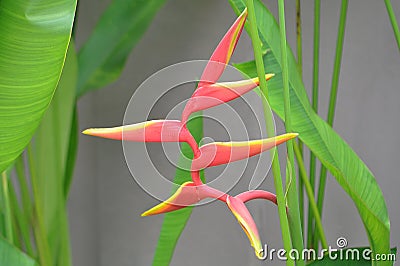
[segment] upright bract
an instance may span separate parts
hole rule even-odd
[[[141,216],[149,216],[174,211],[198,203],[202,200],[208,198],[216,199],[225,202],[236,218],[246,234],[255,251],[256,256],[262,260],[264,253],[256,225],[250,213],[244,203],[255,198],[268,200],[276,204],[276,196],[270,192],[258,190],[244,192],[234,197],[208,186],[201,181],[199,171],[205,168],[248,158],[261,153],[296,137],[298,133],[289,133],[270,138],[250,141],[220,142],[213,142],[199,147],[185,125],[191,113],[225,103],[239,97],[258,86],[259,82],[258,78],[234,82],[216,83],[223,72],[233,52],[246,20],[248,10],[245,10],[235,22],[223,38],[212,55],[202,75],[197,88],[185,107],[182,116],[182,121],[174,120],[156,120],[118,127],[108,128],[87,129],[82,133],[105,138],[128,141],[155,142],[187,142],[193,150],[194,156],[191,167],[192,182],[183,183],[170,198],[147,211]],[[264,79],[268,80],[275,75],[267,74]]]

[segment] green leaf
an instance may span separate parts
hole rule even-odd
[[[121,73],[127,59],[132,49],[140,39],[146,30],[159,8],[164,4],[165,0],[113,0],[110,5],[101,17],[89,39],[82,48],[79,53],[79,61],[78,96],[81,96],[88,91],[103,87],[116,80]]]
[[[72,181],[74,170],[76,159],[78,148],[79,133],[78,130],[79,130],[78,125],[78,111],[76,106],[75,105],[74,109],[71,125],[69,140],[69,144],[68,148],[67,159],[65,169],[64,186],[64,190],[65,198],[67,199]]]
[[[168,266],[172,258],[176,244],[192,212],[193,207],[187,207],[176,211],[165,214],[158,242],[153,260],[153,266]],[[187,126],[198,144],[203,136],[203,118],[196,113],[196,117],[191,119],[187,124]],[[180,184],[191,180],[191,172],[178,168],[174,180],[174,184]],[[193,158],[193,153],[189,145],[183,142],[181,145],[182,156],[189,158]],[[201,170],[201,177],[204,182],[204,172]],[[183,161],[181,156],[179,163],[180,166]]]
[[[65,176],[69,145],[71,128],[75,106],[75,98],[77,75],[77,58],[73,43],[71,42],[60,81],[52,102],[43,119],[37,131],[33,140],[34,169],[30,169],[35,172],[35,177],[32,181],[37,189],[35,196],[36,203],[42,205],[41,208],[49,244],[54,261],[54,265],[69,265],[70,254],[69,253],[69,244],[67,230],[67,222],[65,200]],[[61,259],[66,263],[57,260]],[[40,197],[39,201],[36,197]]]
[[[0,236],[0,265],[25,266],[36,266],[38,265],[34,260],[24,253],[15,247],[10,244],[4,239]]]
[[[296,67],[296,60],[289,48],[288,61],[289,68],[290,98],[292,111],[293,131],[300,133],[299,137],[312,151],[332,174],[338,182],[354,201],[366,229],[372,250],[376,253],[388,253],[390,249],[390,224],[384,197],[372,173],[346,142],[320,117],[312,109],[300,75]],[[266,73],[275,73],[275,77],[268,83],[270,102],[271,108],[284,120],[282,84],[282,77],[279,27],[270,11],[260,1],[256,0],[256,15],[262,44],[266,52],[264,59]],[[256,69],[254,61],[235,65],[248,76],[256,76]],[[243,9],[245,4],[240,0],[229,0],[237,13]],[[387,265],[386,262],[376,262],[376,265]]]
[[[36,1],[18,0],[1,0],[0,11],[0,137],[0,172],[7,168],[17,157],[29,142],[51,100],[61,73],[69,40],[75,13],[76,0],[40,0]]]
[[[344,266],[371,266],[371,261],[372,255],[369,248],[368,250],[366,247],[360,247],[356,248],[348,248],[334,251],[329,254],[331,255],[325,255],[322,259],[316,260],[308,264],[308,266],[333,266],[337,265]],[[389,255],[384,255],[386,260],[392,265],[394,264],[394,261],[397,250],[396,248],[392,248]]]

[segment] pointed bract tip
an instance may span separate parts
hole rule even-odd
[[[296,138],[299,134],[297,133],[287,133],[277,136],[277,140],[281,140],[286,141]]]
[[[261,250],[256,251],[258,250],[255,250],[256,257],[261,260],[264,260],[265,258],[265,254],[264,249],[259,249]]]
[[[87,129],[86,128],[83,132],[82,130],[82,134],[96,136],[98,133],[106,131],[106,129],[102,128],[91,128]]]
[[[275,74],[273,73],[268,73],[266,74],[265,75],[265,79],[268,80],[275,76]]]
[[[81,132],[81,133],[86,135],[90,135],[90,133],[91,129],[86,129]]]
[[[141,216],[141,217],[145,217],[149,216],[149,213],[151,209],[149,210],[148,210],[142,213]]]

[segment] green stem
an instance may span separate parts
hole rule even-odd
[[[42,266],[49,266],[53,264],[50,250],[49,245],[47,239],[47,235],[42,214],[44,213],[42,209],[43,204],[41,196],[39,192],[38,181],[36,174],[35,164],[32,152],[32,141],[28,146],[27,150],[30,173],[33,195],[34,204],[33,217],[33,229],[36,241],[40,264]]]
[[[271,149],[272,164],[272,168],[274,179],[275,188],[277,196],[278,210],[282,234],[283,244],[287,254],[292,248],[292,242],[290,236],[290,231],[288,217],[286,211],[286,205],[280,168],[279,158],[276,149]],[[265,72],[259,36],[257,26],[255,13],[253,0],[246,0],[248,11],[248,18],[250,26],[250,36],[252,41],[255,61],[256,63],[257,74],[260,82],[260,88],[266,100],[268,101],[268,93],[267,84],[265,78]],[[267,103],[263,100],[264,111],[268,136],[272,136],[274,132],[273,118]],[[287,265],[295,265],[294,260],[288,256]]]
[[[17,176],[22,204],[22,216],[19,222],[21,223],[22,231],[24,239],[28,254],[32,257],[35,257],[35,253],[31,243],[30,232],[30,228],[29,226],[32,222],[32,208],[31,197],[25,173],[24,155],[22,154],[15,160],[15,168]]]
[[[315,0],[314,5],[314,34],[313,69],[312,99],[312,106],[315,112],[318,112],[318,108],[319,74],[319,59],[320,37],[320,0]],[[312,249],[313,242],[313,238],[314,234],[313,221],[314,218],[312,214],[310,203],[309,202],[308,215],[308,224],[307,247]],[[315,190],[315,183],[316,161],[316,157],[313,152],[310,152],[310,182],[314,192]]]
[[[303,73],[302,72],[303,57],[302,50],[302,36],[301,17],[301,0],[296,0],[296,34],[297,54],[297,67],[300,75],[301,77]]]
[[[286,144],[288,158],[293,176],[291,180],[287,176],[286,180],[287,192],[288,190],[287,198],[288,210],[290,219],[291,227],[290,226],[291,231],[293,246],[298,252],[302,252],[304,248],[300,215],[298,198],[297,181],[295,173],[294,157],[293,144],[294,140],[289,140]],[[286,132],[292,132],[291,113],[290,98],[288,69],[287,52],[287,47],[286,34],[284,0],[278,0],[278,7],[280,31],[281,47],[282,66],[283,86],[285,121]],[[300,260],[296,265],[304,265],[304,261]]]
[[[301,154],[298,145],[294,144],[294,151],[295,151],[298,164],[301,175],[301,179],[302,179],[305,185],[306,190],[310,205],[310,208],[314,216],[315,220],[316,227],[318,231],[319,235],[321,239],[321,243],[323,248],[326,249],[328,248],[326,237],[323,230],[322,222],[321,218],[314,195],[314,191],[312,187],[312,185],[308,179],[307,173],[305,168]]]
[[[385,0],[385,3],[389,17],[394,32],[395,38],[396,39],[399,50],[400,50],[400,32],[398,24],[392,7],[390,0]]]
[[[14,215],[14,227],[19,229],[19,234],[17,234],[17,241],[21,235],[23,243],[28,255],[34,258],[35,256],[31,242],[30,235],[29,226],[29,222],[26,221],[25,218],[24,214],[18,203],[18,198],[16,194],[15,189],[12,183],[11,181],[9,184],[10,200],[12,208]],[[20,247],[22,250],[22,247],[20,243]]]
[[[297,68],[300,75],[302,78],[302,66],[303,62],[302,47],[302,37],[301,16],[301,0],[296,0],[296,29],[297,51]],[[304,185],[302,179],[299,179],[299,189],[298,193],[299,197],[299,208],[300,212],[301,226],[303,230],[302,232],[304,236]],[[301,155],[303,155],[303,144],[301,140],[298,140],[299,144],[299,147]],[[299,171],[299,175],[300,177],[300,173]]]
[[[336,52],[334,66],[331,89],[327,121],[329,125],[333,125],[337,95],[341,63],[343,48],[346,21],[348,5],[348,0],[342,0],[341,10],[339,24],[338,34],[336,48]],[[322,215],[323,206],[325,189],[326,181],[327,171],[325,167],[321,166],[320,177],[320,181],[318,189],[318,199],[317,201],[319,213]],[[314,243],[318,244],[318,234],[316,234],[314,239]]]
[[[12,215],[10,205],[10,201],[8,187],[9,189],[8,182],[8,177],[6,172],[4,171],[2,174],[2,187],[3,201],[5,213],[5,236],[6,238],[11,244],[14,243],[13,232],[12,219]]]

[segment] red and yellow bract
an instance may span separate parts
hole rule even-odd
[[[244,192],[234,197],[211,187],[203,183],[200,178],[199,171],[204,168],[223,164],[251,157],[274,147],[296,137],[298,133],[288,133],[270,138],[250,141],[214,142],[199,147],[186,126],[189,116],[193,113],[225,103],[239,97],[258,86],[259,82],[258,78],[241,81],[217,83],[217,81],[225,69],[240,36],[247,17],[247,10],[245,10],[234,23],[218,45],[206,66],[196,89],[184,109],[181,121],[175,120],[158,120],[148,121],[131,125],[109,128],[96,128],[84,130],[84,134],[117,140],[147,142],[187,142],[193,150],[194,156],[191,167],[192,181],[183,183],[170,198],[143,213],[142,216],[149,216],[178,210],[197,203],[206,198],[212,198],[224,202],[232,212],[245,232],[258,258],[262,259],[264,253],[256,225],[250,213],[244,203],[253,199],[265,199],[277,204],[276,196],[268,191],[256,190]],[[264,79],[269,80],[275,74],[266,74]]]

